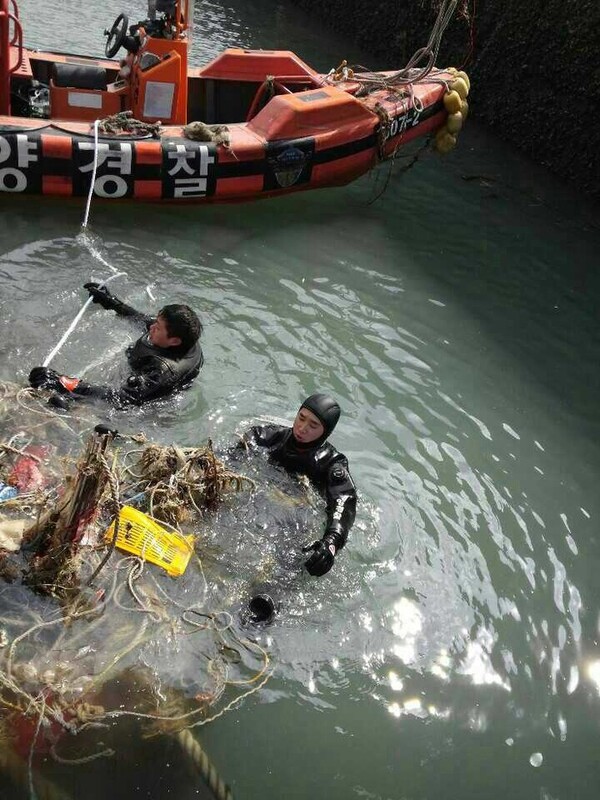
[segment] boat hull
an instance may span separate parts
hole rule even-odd
[[[305,190],[346,184],[373,168],[381,160],[393,155],[410,140],[441,128],[447,117],[443,102],[444,86],[438,81],[415,85],[413,95],[401,97],[384,90],[359,100],[344,86],[325,86],[275,97],[249,122],[227,125],[228,144],[187,139],[182,126],[163,126],[159,136],[96,135],[93,123],[0,116],[0,193],[83,197],[89,193],[91,180],[95,173],[94,195],[102,199],[192,203],[244,201]]]
[[[70,197],[93,195],[106,200],[197,203],[242,201],[346,184],[372,169],[380,161],[395,156],[399,149],[417,137],[436,132],[436,147],[441,153],[451,150],[467,110],[468,78],[464,73],[416,65],[435,53],[422,48],[406,67],[394,72],[355,72],[345,61],[327,74],[320,74],[291,51],[227,48],[201,68],[188,65],[189,31],[193,13],[192,0],[149,1],[147,18],[130,25],[126,13],[121,13],[108,31],[104,59],[67,53],[43,52],[26,48],[16,0],[0,0],[0,193]]]

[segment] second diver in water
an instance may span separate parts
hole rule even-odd
[[[187,387],[198,374],[204,359],[199,340],[204,327],[195,313],[188,305],[174,304],[164,306],[155,317],[143,314],[120,300],[103,287],[95,283],[88,283],[84,285],[95,302],[103,307],[146,327],[146,331],[126,352],[130,373],[123,384],[119,388],[91,384],[79,379],[63,375],[48,367],[33,367],[28,379],[33,387],[53,390],[63,402],[78,398],[91,397],[106,400],[119,407],[133,404],[138,405]]]
[[[340,418],[340,408],[336,400],[325,394],[317,393],[307,398],[302,404],[291,427],[276,425],[255,426],[243,435],[243,443],[248,449],[261,447],[267,449],[270,460],[282,466],[291,473],[305,475],[324,495],[327,503],[325,528],[322,538],[303,549],[310,554],[304,565],[309,574],[320,577],[330,570],[338,553],[344,546],[355,518],[357,497],[355,485],[349,471],[347,458],[327,441]],[[268,621],[274,612],[275,604],[267,590],[255,595],[250,602],[250,610],[257,621]]]

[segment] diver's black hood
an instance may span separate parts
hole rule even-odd
[[[319,444],[325,441],[335,428],[339,419],[341,413],[340,406],[334,398],[328,395],[320,393],[316,393],[305,399],[301,406],[312,412],[320,421],[324,427],[324,434],[318,441]],[[317,442],[311,444],[311,446],[316,446]]]

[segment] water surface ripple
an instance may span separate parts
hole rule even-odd
[[[597,747],[600,682],[598,631],[598,381],[600,280],[595,265],[600,236],[592,211],[473,124],[466,128],[455,156],[444,161],[428,155],[400,181],[392,177],[383,198],[371,204],[387,168],[347,188],[242,207],[165,210],[92,205],[92,226],[105,261],[128,274],[114,285],[117,293],[148,312],[163,302],[183,300],[198,308],[205,322],[205,369],[193,390],[157,409],[112,414],[118,425],[144,428],[160,440],[192,444],[210,437],[223,449],[257,417],[290,419],[301,397],[323,388],[338,396],[344,412],[333,442],[348,455],[361,497],[356,525],[331,574],[316,582],[300,574],[287,590],[277,623],[260,637],[276,662],[275,677],[262,693],[203,731],[205,744],[240,797],[416,798],[496,798],[510,795],[525,800],[592,800],[599,775],[590,743]],[[80,286],[106,269],[77,236],[83,210],[78,204],[31,204],[18,198],[2,211],[0,378],[25,382],[29,367],[43,360],[85,298]],[[255,498],[237,497],[206,522],[204,540],[215,577],[212,600],[234,610],[261,566],[319,535],[321,502],[259,459],[247,468],[263,485]],[[194,56],[210,57],[223,46],[267,46],[263,27],[276,19],[274,30],[307,59],[314,52],[327,61],[308,20],[284,4],[229,4],[199,3]],[[121,349],[135,332],[93,308],[57,359],[57,368],[116,380],[123,368]],[[192,785],[165,770],[163,775],[182,797],[194,797]],[[120,11],[113,2],[93,11],[105,23]]]

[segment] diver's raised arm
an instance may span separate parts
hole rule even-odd
[[[101,305],[104,309],[116,311],[117,315],[129,318],[133,321],[147,326],[153,322],[154,316],[144,314],[122,301],[110,292],[106,287],[94,282],[88,282],[82,287],[87,290],[92,298],[94,303]]]

